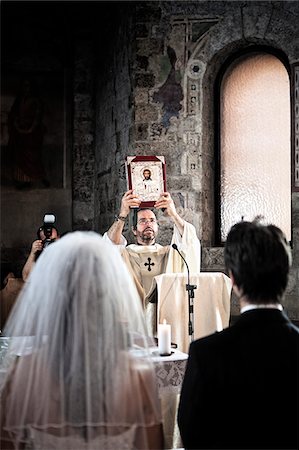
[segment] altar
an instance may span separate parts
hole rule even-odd
[[[190,274],[190,284],[197,286],[194,292],[194,312],[193,316],[194,339],[200,338],[221,330],[229,326],[230,314],[230,301],[232,286],[230,278],[222,272],[202,272]],[[190,339],[188,328],[189,316],[188,294],[186,290],[187,278],[187,274],[177,273],[172,274],[162,274],[155,277],[155,281],[157,288],[158,305],[157,306],[157,323],[162,323],[164,319],[171,325],[171,338],[172,342],[176,343],[180,351],[187,353],[189,349]]]

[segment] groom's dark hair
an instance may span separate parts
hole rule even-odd
[[[263,225],[255,221],[251,222],[242,221],[236,224],[232,227],[228,234],[225,246],[224,255],[226,269],[232,273],[237,286],[241,291],[243,295],[256,302],[263,303],[279,301],[283,295],[287,285],[289,271],[291,263],[291,251],[285,236],[279,228],[273,225]]]

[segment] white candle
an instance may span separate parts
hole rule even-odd
[[[170,355],[171,353],[171,325],[166,323],[166,320],[164,319],[162,324],[158,324],[158,344],[159,354],[162,355]]]

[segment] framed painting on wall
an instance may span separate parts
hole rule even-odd
[[[63,188],[66,184],[66,147],[65,76],[64,71],[56,72],[28,71],[8,71],[2,73],[1,95],[1,185],[20,189],[27,188]]]
[[[128,156],[126,160],[127,178],[128,189],[132,189],[135,194],[139,195],[142,201],[140,205],[141,208],[153,207],[155,203],[159,198],[161,193],[166,191],[166,171],[165,158],[162,156]]]

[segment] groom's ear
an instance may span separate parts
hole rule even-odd
[[[238,297],[241,296],[241,292],[239,288],[236,283],[234,275],[230,269],[229,272],[229,276],[231,280],[232,284],[232,286],[233,290]]]
[[[229,275],[229,276],[232,282],[233,285],[235,281],[234,279],[234,276],[231,270],[228,271]]]

